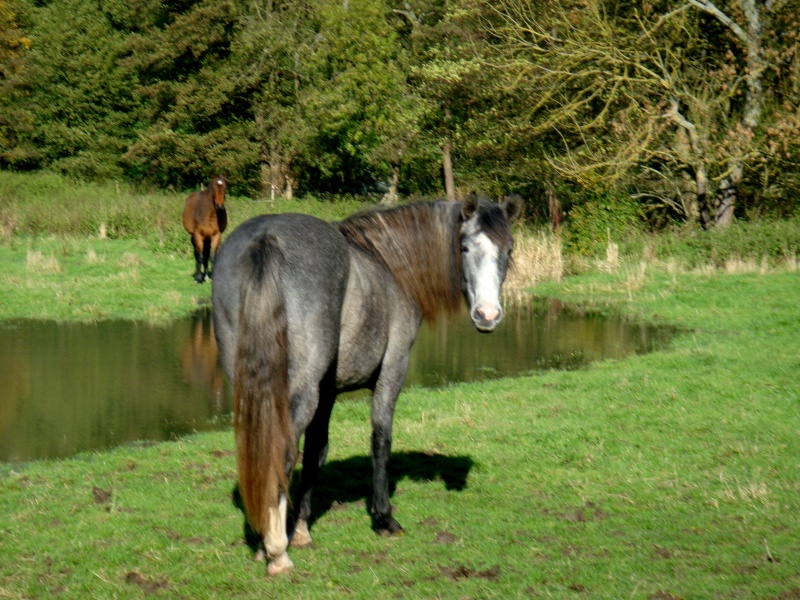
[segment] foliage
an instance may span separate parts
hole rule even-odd
[[[197,188],[215,171],[228,175],[232,193],[273,198],[308,193],[422,196],[441,194],[450,159],[458,192],[477,190],[496,198],[517,191],[528,198],[528,214],[549,222],[553,193],[565,209],[595,195],[634,198],[657,227],[677,221],[727,224],[732,217],[787,216],[797,211],[799,194],[800,49],[798,0],[759,2],[755,0],[548,0],[536,3],[520,0],[327,0],[319,2],[274,0],[191,0],[167,4],[150,0],[48,0],[4,0],[0,6],[0,166],[18,170],[47,169],[90,180],[119,180],[171,189]]]
[[[610,241],[616,243],[644,231],[644,215],[641,205],[629,197],[605,193],[593,195],[588,199],[575,205],[569,212],[566,240],[567,249],[571,252],[583,255],[600,255]]]
[[[786,261],[795,261],[800,251],[800,225],[796,219],[786,220],[771,220],[765,219],[751,223],[734,223],[728,228],[705,231],[695,226],[687,226],[665,230],[656,238],[649,241],[652,245],[651,251],[661,260],[677,260],[689,268],[704,267],[711,265],[717,267],[724,266],[726,262],[738,260],[748,260],[760,263],[765,260],[767,266]]]
[[[524,152],[534,137],[548,137],[545,152],[554,173],[591,190],[633,191],[636,197],[693,221],[702,217],[705,224],[729,222],[737,195],[762,180],[764,196],[779,193],[784,200],[793,181],[774,170],[785,161],[796,163],[797,89],[797,10],[769,2],[761,4],[746,0],[741,11],[733,1],[716,6],[709,0],[646,3],[602,0],[533,3],[516,0],[505,0],[482,9],[484,29],[494,41],[483,49],[487,68],[494,69],[497,95],[510,95],[519,107],[502,126],[508,133],[505,144]]]
[[[129,140],[133,137],[138,114],[138,100],[135,94],[135,82],[119,65],[124,37],[97,3],[86,0],[65,0],[40,6],[27,4],[26,17],[30,22],[30,50],[21,57],[21,65],[10,83],[14,84],[5,99],[15,105],[17,123],[12,127],[16,146],[5,149],[6,164],[13,165],[24,158],[24,163],[39,167],[43,166],[78,177],[107,179],[121,177],[123,172],[118,162]]]

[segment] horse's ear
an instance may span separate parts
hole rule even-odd
[[[461,214],[465,220],[469,219],[477,210],[479,205],[479,201],[476,193],[472,192],[464,197],[462,201],[462,205]]]
[[[508,222],[512,223],[518,219],[522,211],[524,200],[519,194],[514,194],[505,198],[501,205],[501,207],[505,215]]]

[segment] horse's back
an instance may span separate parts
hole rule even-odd
[[[321,353],[328,360],[333,360],[338,344],[340,314],[349,270],[349,255],[346,241],[335,227],[324,221],[307,215],[293,214],[257,216],[243,223],[230,234],[220,248],[215,265],[212,296],[215,327],[225,367],[231,373],[239,314],[240,293],[243,287],[253,277],[251,256],[258,249],[278,255],[281,291],[287,317],[292,351],[296,355]]]

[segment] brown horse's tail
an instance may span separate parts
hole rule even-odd
[[[289,403],[287,320],[284,296],[280,283],[280,270],[283,256],[274,239],[264,235],[254,241],[244,255],[245,279],[241,292],[234,379],[234,409],[239,487],[248,520],[253,528],[263,536],[270,530],[270,507],[278,507],[280,493],[288,496],[289,478],[286,467],[296,454],[296,444]]]

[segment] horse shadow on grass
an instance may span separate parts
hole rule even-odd
[[[320,471],[312,492],[312,513],[309,526],[329,512],[344,504],[363,501],[367,512],[371,515],[372,485],[372,461],[370,456],[357,456],[346,459],[326,462]],[[468,475],[475,462],[468,456],[450,456],[412,451],[393,453],[388,465],[389,495],[393,496],[400,481],[407,479],[414,481],[441,482],[448,491],[461,491],[466,488]],[[245,543],[255,551],[260,545],[260,536],[253,531],[245,519],[244,526]],[[237,483],[232,494],[233,501],[237,508],[244,513],[243,505]],[[292,484],[292,497],[295,498],[301,475],[299,471],[294,474]],[[290,531],[295,526],[290,516]]]

